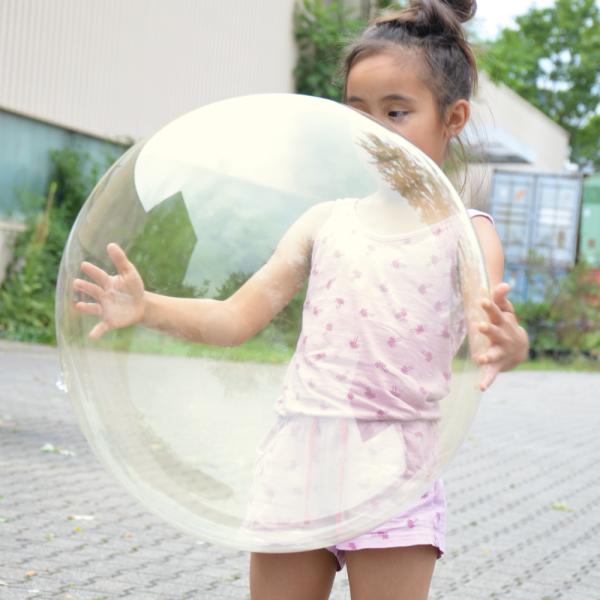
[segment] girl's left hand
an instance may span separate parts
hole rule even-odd
[[[479,327],[479,331],[488,337],[491,345],[485,356],[481,357],[480,364],[488,364],[481,387],[482,391],[486,390],[491,384],[499,373],[513,369],[527,358],[529,350],[529,342],[527,333],[518,323],[512,303],[506,297],[511,288],[507,283],[502,283],[493,288],[490,298],[483,298],[482,307],[486,312],[489,318],[490,323],[482,323]]]

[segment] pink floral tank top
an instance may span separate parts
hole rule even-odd
[[[456,216],[402,236],[378,236],[366,230],[359,221],[355,209],[356,199],[338,200],[333,212],[314,242],[310,277],[304,309],[302,330],[294,356],[286,372],[283,394],[274,407],[281,416],[302,415],[327,416],[372,421],[429,419],[438,420],[441,415],[438,403],[449,391],[452,359],[465,336],[465,321],[457,274],[457,247],[464,223]]]

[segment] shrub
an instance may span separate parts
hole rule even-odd
[[[584,262],[580,262],[564,276],[558,276],[551,270],[544,270],[544,291],[542,301],[537,303],[520,303],[515,305],[515,310],[522,324],[528,332],[533,353],[556,355],[586,352],[595,357],[600,354],[600,289],[588,265]]]
[[[54,166],[54,171],[47,198],[23,189],[18,193],[20,207],[28,229],[18,235],[13,250],[13,259],[7,270],[7,276],[0,288],[0,334],[7,339],[43,343],[55,343],[54,298],[59,267],[63,249],[72,226],[81,207],[92,190],[100,176],[117,157],[106,155],[104,163],[92,160],[89,154],[70,148],[51,151],[50,156]]]
[[[343,0],[334,1],[325,5],[322,0],[302,0],[295,12],[295,32],[299,52],[297,66],[294,71],[297,93],[341,101],[342,97],[342,82],[336,79],[336,71],[345,46],[363,30],[368,20],[385,10],[399,10],[406,2],[394,0],[377,0],[368,6],[370,14],[359,15],[354,7],[345,8]]]

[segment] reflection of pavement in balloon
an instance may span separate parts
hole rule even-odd
[[[390,501],[403,502],[407,494],[418,495],[436,470],[429,455],[437,445],[437,423],[418,421],[393,425],[364,442],[354,419],[319,418],[298,416],[277,422],[273,408],[274,400],[280,395],[285,366],[210,360],[180,357],[131,354],[126,358],[129,395],[137,413],[146,447],[151,449],[154,458],[175,484],[181,484],[201,499],[203,505],[245,521],[248,525],[235,534],[237,540],[263,538],[270,546],[273,531],[288,531],[318,546],[324,530],[336,529],[341,536],[347,523],[356,528],[354,520],[376,509],[390,511]],[[148,470],[147,483],[156,488],[156,470]],[[413,439],[428,451],[416,457]],[[411,465],[418,470],[409,477],[401,477]],[[407,447],[413,463],[406,465],[405,452]]]
[[[283,532],[289,541],[290,525],[305,548],[319,547],[324,535],[337,539],[352,538],[392,515],[428,488],[435,474],[449,461],[473,412],[464,408],[472,401],[474,379],[460,363],[467,347],[462,347],[451,383],[452,392],[440,402],[445,419],[440,422],[391,422],[388,430],[385,422],[355,423],[353,419],[308,418],[297,438],[294,433],[304,419],[299,414],[276,440],[277,446],[258,452],[259,447],[277,422],[273,404],[280,395],[286,366],[213,360],[178,356],[107,352],[92,345],[72,355],[78,370],[66,378],[88,410],[82,428],[97,428],[96,440],[104,438],[110,442],[95,447],[99,457],[130,493],[146,500],[144,505],[176,527],[185,522],[188,531],[206,540],[206,524],[210,522],[214,537],[208,539],[224,545],[241,544],[248,548],[259,539],[263,547],[278,546]],[[365,435],[364,427],[377,429],[377,435]]]
[[[205,502],[220,510],[230,512],[244,519],[251,479],[251,471],[257,456],[257,448],[277,419],[272,407],[280,394],[286,366],[249,363],[238,363],[192,358],[136,354],[129,356],[127,370],[132,401],[144,423],[149,442],[159,460],[168,460],[168,455],[194,471],[202,472],[232,491],[228,494],[216,493],[215,502],[205,496]]]

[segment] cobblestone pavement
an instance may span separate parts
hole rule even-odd
[[[0,595],[0,600],[46,599],[105,600],[128,597],[135,600],[248,599],[248,554],[200,543],[162,523],[134,502],[109,476],[86,445],[66,396],[55,387],[59,369],[56,349],[0,342]],[[546,600],[600,600],[600,374],[520,372],[503,375],[485,396],[470,436],[444,477],[450,512],[445,557],[437,563],[430,599],[461,600],[491,598]],[[345,572],[338,576],[331,599],[338,600],[350,598]],[[45,444],[72,451],[77,456],[41,452]],[[94,516],[94,520],[69,520],[69,516]]]

